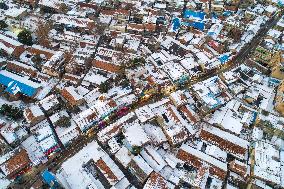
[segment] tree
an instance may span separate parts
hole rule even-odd
[[[139,154],[140,154],[140,153],[142,149],[142,147],[138,146],[132,146],[132,152],[135,156]]]
[[[57,121],[56,121],[55,125],[61,127],[67,127],[71,126],[71,122],[69,117],[65,116],[63,116]]]
[[[29,30],[25,29],[23,30],[19,33],[17,37],[18,37],[19,42],[20,42],[27,45],[31,46],[33,44],[32,39],[31,32]]]
[[[123,88],[125,88],[129,86],[130,84],[130,83],[128,79],[125,79],[120,82],[122,83],[120,83]]]
[[[236,42],[240,41],[242,34],[242,30],[238,29],[240,28],[233,27],[233,28],[229,30],[228,35],[228,36],[234,40],[234,42]]]
[[[0,9],[7,10],[10,8],[7,6],[8,5],[3,2],[0,2]]]
[[[126,68],[135,68],[139,66],[144,65],[146,63],[145,59],[141,57],[142,58],[134,58],[133,60],[129,60],[128,64],[127,62],[126,65],[125,64]]]
[[[44,6],[42,8],[41,6],[40,12],[43,13],[48,13],[52,14],[57,13],[54,11],[56,10],[50,7]]]
[[[0,28],[1,30],[8,27],[8,26],[4,20],[0,20]]]
[[[40,45],[41,45],[48,48],[49,46],[50,48],[50,43],[48,33],[49,35],[49,32],[52,28],[52,22],[48,22],[44,23],[40,21],[39,20],[38,26],[35,32],[35,33],[37,37],[37,39]]]
[[[107,27],[107,25],[102,23],[98,23],[96,26],[95,30],[97,35],[104,35],[105,30]]]
[[[62,3],[59,8],[59,10],[63,13],[67,13],[69,8],[68,7],[65,3]]]
[[[224,46],[224,50],[225,52],[229,52],[230,51],[229,47],[229,43],[227,39],[226,42],[225,40],[223,44]]]
[[[263,111],[261,112],[264,116],[268,116],[269,114],[269,112],[265,110],[261,110]]]
[[[23,118],[23,111],[16,107],[10,106],[12,105],[4,104],[3,104],[0,109],[0,114],[8,117],[14,120],[17,120]]]
[[[99,92],[103,93],[107,93],[109,89],[110,86],[107,81],[104,82],[99,85]]]
[[[33,61],[34,65],[34,67],[38,69],[39,70],[43,69],[42,68],[42,60],[41,56],[37,54],[38,55],[33,56],[31,60]]]

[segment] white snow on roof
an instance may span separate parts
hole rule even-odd
[[[131,154],[127,148],[123,146],[115,155],[115,156],[124,167],[127,167],[131,160],[131,159],[135,156]]]
[[[85,169],[84,170],[84,165],[92,159],[95,163],[100,159],[106,163],[106,164],[117,178],[117,182],[109,178],[106,178],[112,186],[117,183],[125,176],[121,172],[118,167],[113,161],[99,145],[95,142],[91,142],[72,157],[63,163],[60,170],[57,175],[61,175],[60,179],[67,183],[71,189],[84,189],[91,185],[96,188],[104,188],[100,182],[100,181],[93,177],[94,176]],[[108,173],[102,170],[103,175]]]
[[[148,164],[152,167],[155,172],[160,172],[167,164],[164,160],[162,156],[152,147],[151,146],[147,146],[142,150],[140,154]]]
[[[45,98],[40,101],[39,102],[44,110],[48,111],[49,110],[53,107],[59,104],[59,102],[57,98],[54,94],[51,95]]]
[[[254,170],[253,172],[255,176],[271,182],[277,184],[281,184],[281,163],[277,159],[281,158],[280,157],[279,151],[275,149],[275,147],[271,144],[267,143],[263,141],[259,141],[255,143],[255,156],[254,154],[255,159],[255,163]]]
[[[0,131],[1,131],[1,134],[9,144],[10,144],[14,142],[18,139],[18,136],[16,135],[15,130],[11,127],[10,123],[9,125],[6,125],[2,127]]]
[[[220,137],[223,138],[223,139],[231,142],[234,143],[234,144],[246,149],[247,147],[248,149],[249,143],[249,142],[234,135],[217,128],[218,127],[203,127],[204,130],[215,135]]]
[[[181,149],[190,154],[191,154],[200,159],[217,167],[225,171],[227,171],[227,164],[216,159],[212,157],[211,156],[204,153],[185,144],[184,143],[181,147]]]
[[[149,142],[149,139],[147,135],[139,124],[139,123],[136,122],[132,124],[125,128],[124,134],[126,139],[132,147],[133,146],[141,146],[146,143]]]
[[[210,120],[209,121],[210,124],[218,124],[222,126],[223,128],[231,131],[239,135],[242,129],[243,125],[241,122],[241,118],[236,115],[238,114],[230,109],[225,108],[221,108],[221,109],[215,111]]]
[[[59,0],[40,0],[39,3],[39,5],[43,5],[44,6],[53,8],[58,9],[61,3],[62,5],[63,1]]]
[[[35,137],[33,136],[31,136],[21,143],[21,144],[25,150],[26,150],[31,161],[34,165],[38,165],[45,156],[43,152],[40,147],[39,143],[37,142]]]
[[[153,170],[145,161],[139,154],[137,157],[136,155],[133,159],[136,164],[141,168],[146,175],[150,175],[151,174]]]
[[[11,8],[5,11],[5,15],[11,17],[15,18],[22,14],[24,12],[28,10],[25,8],[17,8],[13,7],[15,8]]]
[[[163,132],[161,127],[149,124],[145,124],[144,126],[143,124],[143,128],[144,130],[147,134],[154,144],[159,144],[167,141],[167,139],[164,133]]]
[[[34,105],[30,107],[29,108],[34,117],[44,116],[44,114],[40,107],[38,105]]]
[[[140,121],[143,123],[153,118],[154,118],[155,114],[152,111],[148,105],[146,105],[142,107],[135,110],[135,113]]]

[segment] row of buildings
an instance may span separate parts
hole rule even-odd
[[[85,188],[149,189],[166,188],[271,188],[284,187],[283,150],[283,89],[282,46],[283,30],[282,1],[267,1],[262,3],[247,1],[143,1],[120,1],[94,0],[83,2],[72,1],[44,0],[34,1],[28,0],[20,1],[4,0],[0,6],[0,19],[3,24],[0,33],[0,187],[42,188],[46,185],[51,188],[68,188],[72,189]],[[24,31],[29,31],[32,45],[27,43],[19,36]],[[20,114],[19,118],[12,117],[10,112]]]

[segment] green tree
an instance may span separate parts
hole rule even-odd
[[[7,10],[9,9],[8,5],[3,2],[0,2],[0,9]]]
[[[0,109],[0,114],[8,117],[14,120],[18,120],[22,118],[23,118],[23,111],[16,107],[10,106],[12,105],[4,104],[3,104]]]
[[[39,70],[43,69],[42,68],[42,57],[41,59],[40,55],[36,55],[31,58],[31,59],[34,64],[34,67],[38,69]]]
[[[61,127],[67,127],[71,126],[71,122],[69,117],[65,116],[63,116],[57,121],[56,121],[55,125]]]
[[[1,30],[7,28],[8,26],[4,20],[0,20],[0,28]]]
[[[65,3],[62,3],[59,8],[59,10],[63,13],[67,13],[69,8]]]
[[[261,110],[263,111],[261,112],[264,116],[268,116],[269,114],[269,112],[265,110]]]
[[[33,44],[32,40],[32,36],[30,31],[26,29],[25,29],[19,33],[17,37],[18,37],[18,40],[22,43],[27,45],[31,45]]]
[[[99,85],[99,92],[103,93],[107,93],[109,89],[110,86],[107,81],[102,83]]]
[[[125,79],[120,82],[122,83],[120,83],[123,88],[125,88],[129,86],[130,84],[129,80]]]
[[[132,148],[132,152],[135,156],[139,154],[140,154],[140,153],[142,149],[142,147],[138,146],[133,146]]]

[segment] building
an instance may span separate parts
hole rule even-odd
[[[136,156],[129,162],[128,167],[128,168],[133,175],[138,179],[141,184],[144,184],[147,179],[151,174],[153,171],[153,170],[145,161],[141,156]]]
[[[21,76],[5,70],[1,70],[3,71],[0,71],[0,84],[4,85],[7,88],[4,90],[12,95],[16,95],[19,93],[20,93],[32,98],[35,97],[42,87],[43,86],[39,83],[32,81],[29,77],[25,76]]]
[[[29,107],[25,109],[23,114],[27,122],[32,126],[40,122],[45,119],[45,115],[44,114],[40,107],[38,105],[34,105],[34,106]]]
[[[28,155],[26,151],[26,150],[20,148],[13,151],[13,155],[6,161],[0,165],[0,169],[1,169],[5,176],[11,179],[17,177],[15,176],[21,175],[27,171],[28,171],[30,167],[30,163],[31,163]]]
[[[201,167],[202,167],[203,162],[205,162],[209,164],[209,171],[210,175],[215,176],[220,179],[223,180],[225,179],[227,172],[227,164],[216,159],[202,152],[187,145],[183,144],[179,150],[178,151],[177,158],[193,166],[198,169]]]
[[[68,87],[65,87],[61,92],[62,97],[66,100],[69,105],[74,106],[78,106],[84,103],[85,101],[83,97],[79,94],[78,93],[77,91],[76,93],[76,89],[72,86]]]
[[[24,45],[15,39],[7,36],[5,34],[1,33],[0,34],[0,49],[4,50],[8,55],[18,57],[25,51],[25,49]]]
[[[249,143],[249,142],[234,135],[217,128],[213,126],[204,126],[201,131],[199,135],[201,139],[218,146],[218,147],[231,154],[241,159],[244,159],[248,153]]]

